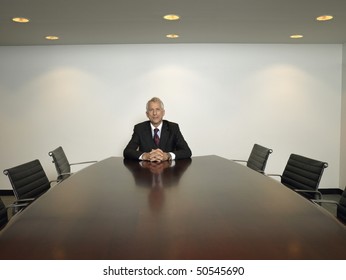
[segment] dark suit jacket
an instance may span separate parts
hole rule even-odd
[[[149,152],[153,149],[159,148],[165,152],[172,152],[176,155],[176,159],[190,158],[192,154],[190,149],[181,132],[179,128],[178,124],[164,120],[161,131],[160,140],[159,146],[156,146],[153,139],[151,130],[150,121],[146,121],[138,124],[134,126],[133,134],[131,139],[128,144],[125,148],[123,154],[125,159],[139,159],[140,155],[145,152]]]

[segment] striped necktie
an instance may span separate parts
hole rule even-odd
[[[159,145],[160,137],[159,139],[158,133],[159,129],[157,128],[155,128],[154,131],[154,141],[157,147]]]

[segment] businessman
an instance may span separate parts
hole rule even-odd
[[[125,148],[123,154],[125,159],[133,159],[149,161],[159,161],[157,162],[181,159],[190,158],[192,154],[190,149],[181,132],[178,124],[163,119],[165,112],[163,103],[159,98],[155,97],[147,101],[146,110],[146,115],[149,120],[135,125],[132,136],[128,144]]]

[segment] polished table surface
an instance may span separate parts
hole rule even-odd
[[[22,212],[16,215],[0,233],[0,259],[159,259],[307,259],[346,259],[346,228],[322,208],[310,202],[282,185],[278,181],[260,174],[238,163],[216,156],[202,156],[174,162],[172,167],[168,162],[159,164],[124,160],[114,156],[92,165],[76,173],[68,179],[52,188]]]

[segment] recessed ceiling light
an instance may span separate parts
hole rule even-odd
[[[179,35],[177,34],[167,34],[166,37],[171,39],[175,39],[179,37]]]
[[[180,16],[175,14],[168,14],[164,16],[163,17],[163,18],[170,21],[179,20],[180,18]]]
[[[30,20],[28,18],[20,17],[16,17],[12,18],[13,23],[14,22],[21,23],[28,23]]]
[[[57,40],[60,38],[58,36],[48,35],[50,36],[46,36],[45,39],[50,40]]]
[[[327,21],[333,19],[333,16],[331,15],[322,15],[318,17],[315,19],[318,21]]]
[[[303,38],[303,35],[299,34],[293,34],[295,35],[291,35],[290,38],[294,39],[298,39]]]

